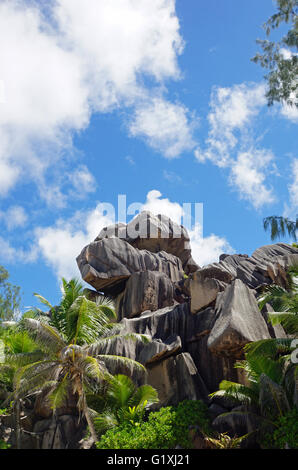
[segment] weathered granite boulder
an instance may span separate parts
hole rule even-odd
[[[154,363],[147,366],[148,374],[148,383],[154,387],[158,392],[159,400],[158,407],[163,406],[176,405],[181,401],[186,399],[195,400],[201,399],[202,400],[207,401],[208,392],[203,382],[191,357],[188,353],[182,353],[177,356],[171,357],[157,363]]]
[[[137,316],[146,310],[155,311],[161,308],[175,304],[174,303],[174,288],[173,284],[167,275],[161,272],[147,270],[139,272],[133,273],[126,283],[125,290],[119,294],[116,300],[116,310],[118,319],[125,317],[131,318]]]
[[[138,357],[138,361],[146,366],[155,362],[158,362],[167,358],[167,357],[175,355],[181,352],[182,347],[181,338],[175,335],[172,335],[163,342],[160,340],[154,340],[146,345],[141,351]]]
[[[155,216],[148,211],[143,211],[135,217],[132,221],[127,224],[119,223],[102,229],[95,241],[103,240],[103,238],[118,237],[140,250],[147,250],[153,253],[163,251],[176,256],[181,260],[184,271],[188,274],[197,270],[198,266],[193,259],[191,255],[190,239],[186,229],[181,225],[174,223],[171,219],[166,216],[162,215]]]
[[[244,382],[242,370],[234,368],[235,357],[222,354],[216,354],[210,351],[207,345],[208,338],[216,319],[215,313],[213,308],[208,308],[196,314],[191,314],[189,304],[185,303],[170,307],[166,307],[155,312],[145,311],[138,317],[130,319],[125,318],[120,322],[123,326],[123,332],[135,332],[150,335],[154,341],[161,341],[166,344],[168,338],[178,334],[181,339],[181,343],[182,351],[190,354],[205,385],[210,393],[217,390],[219,382],[224,379]],[[108,350],[110,354],[119,353],[126,354],[130,357],[140,361],[145,353],[144,349],[150,347],[139,343],[130,343],[129,347],[124,345],[122,341]]]
[[[201,271],[196,271],[192,276],[190,280],[189,284],[191,303],[191,312],[196,313],[202,309],[208,306],[214,302],[219,292],[224,290],[227,285],[224,281],[222,281],[212,278],[204,277]]]
[[[260,311],[253,291],[246,286],[241,280],[237,279],[228,286],[224,292],[219,294],[216,301],[215,311],[217,319],[214,324],[208,339],[208,346],[211,351],[228,355],[236,356],[238,351],[240,352],[244,345],[252,341],[256,341],[262,339],[270,339],[269,331],[265,321]]]
[[[298,262],[298,250],[290,245],[279,243],[277,244],[264,246],[256,250],[250,258],[248,255],[221,255],[219,263],[213,263],[203,268],[211,270],[216,268],[217,272],[222,271],[231,275],[235,279],[239,279],[250,288],[256,288],[264,284],[270,284],[274,282],[280,283],[280,285],[284,285],[285,273],[288,267]],[[222,274],[213,274],[215,279],[222,280]],[[281,267],[273,267],[277,262]],[[274,270],[277,270],[276,275],[273,274]],[[281,273],[281,268],[285,272]]]
[[[74,449],[78,447],[78,442],[83,438],[86,431],[86,427],[84,419],[77,417],[79,416],[63,415],[58,418],[46,419],[36,422],[33,429],[35,435],[39,437],[37,448],[42,449]]]
[[[112,294],[120,293],[124,289],[126,280],[135,272],[148,271],[155,271],[163,273],[167,275],[171,281],[176,282],[183,278],[183,271],[180,259],[175,256],[162,251],[156,253],[152,253],[146,250],[138,250],[125,241],[119,238],[105,238],[99,241],[94,242],[85,247],[77,258],[77,263],[81,273],[83,280],[87,282],[97,290]]]

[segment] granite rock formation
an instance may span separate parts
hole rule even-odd
[[[187,231],[163,216],[156,217],[147,212],[143,212],[127,225],[119,224],[103,229],[94,242],[84,248],[77,260],[83,279],[100,292],[111,295],[115,301],[118,319],[123,325],[124,331],[151,335],[152,341],[149,345],[120,341],[108,346],[104,352],[130,357],[146,365],[148,372],[147,382],[156,387],[161,398],[160,405],[175,404],[186,398],[200,398],[209,403],[208,394],[216,390],[221,380],[225,379],[244,382],[242,371],[234,368],[235,360],[243,357],[243,346],[249,342],[272,337],[286,337],[282,327],[272,327],[267,321],[268,309],[260,312],[256,298],[263,287],[273,283],[286,287],[287,283],[286,270],[298,261],[298,250],[290,245],[280,243],[259,248],[251,255],[221,255],[218,262],[199,268],[193,260]],[[138,382],[142,379],[135,377]]]

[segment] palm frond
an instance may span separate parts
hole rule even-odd
[[[44,385],[44,384],[50,380],[56,380],[58,374],[61,369],[61,364],[57,361],[40,361],[35,363],[27,365],[19,369],[16,373],[14,377],[14,388],[16,393],[19,397],[24,395],[29,392],[33,393],[33,392],[41,389]]]
[[[287,338],[273,338],[271,339],[266,339],[253,342],[246,344],[244,348],[244,352],[246,353],[247,357],[256,356],[267,356],[273,359],[277,357],[281,354],[288,354],[291,350],[291,339]]]
[[[55,410],[60,407],[64,404],[67,398],[69,386],[69,383],[68,374],[66,374],[60,382],[56,381],[52,381],[52,385],[53,389],[51,393],[47,396],[51,404],[52,409]]]
[[[258,394],[251,388],[241,384],[234,382],[224,380],[220,383],[219,390],[209,395],[211,397],[225,397],[239,403],[250,405],[254,403],[258,403]]]
[[[128,405],[129,400],[134,393],[136,388],[134,384],[131,379],[127,376],[122,374],[117,374],[119,375],[114,376],[112,380],[108,385],[107,396],[108,402],[110,406],[119,408],[125,406],[123,405]]]
[[[126,367],[129,371],[133,372],[134,371],[139,372],[146,373],[146,370],[144,366],[136,361],[132,359],[126,357],[114,355],[98,355],[97,358],[98,360],[103,362],[106,366],[108,370],[113,369],[113,371],[118,369],[121,368]]]
[[[111,322],[112,321],[117,319],[117,315],[115,311],[115,306],[113,300],[105,296],[98,296],[96,300],[96,304]]]
[[[139,387],[138,387],[131,400],[131,405],[137,406],[146,402],[146,407],[148,407],[155,403],[159,402],[158,394],[156,389],[149,385],[143,385]]]
[[[53,327],[41,321],[36,320],[27,318],[24,321],[24,325],[26,329],[30,334],[33,338],[37,345],[39,345],[41,349],[50,353],[56,353],[62,349],[66,345],[58,331]]]
[[[50,302],[41,295],[37,293],[32,294],[43,304],[45,305],[50,309],[54,308],[53,307]]]
[[[99,435],[102,434],[108,430],[118,425],[119,423],[116,416],[114,411],[107,409],[101,413],[94,418],[94,423],[96,430]]]
[[[44,353],[38,350],[31,353],[21,353],[13,354],[9,353],[5,355],[5,364],[9,365],[16,368],[22,367],[29,364],[35,363],[47,358],[48,356]]]
[[[245,361],[240,361],[235,363],[234,368],[241,368],[245,370],[248,376],[248,379],[252,381],[259,382],[260,377],[264,372],[272,380],[277,383],[281,383],[283,376],[283,369],[282,365],[278,362],[266,356],[248,355]]]
[[[85,356],[87,357],[81,358],[78,362],[79,369],[87,376],[98,381],[107,379],[108,372],[107,372],[106,368],[101,365],[95,357],[89,356]]]
[[[296,234],[298,227],[298,221],[297,217],[295,222],[287,218],[279,216],[268,216],[263,221],[263,226],[265,231],[270,230],[271,241],[277,240],[275,239],[288,236],[295,241],[297,240]]]
[[[297,314],[288,312],[289,313],[281,312],[273,312],[269,314],[269,318],[273,326],[274,325],[281,324],[284,328],[288,334],[297,334],[298,330],[298,312]]]
[[[79,297],[83,295],[84,288],[83,285],[78,279],[74,278],[67,282],[65,278],[62,278],[62,283],[61,287],[62,295],[62,300],[60,306],[65,310],[63,311],[67,311],[76,300]]]
[[[151,337],[148,335],[135,333],[115,334],[111,336],[107,333],[95,342],[90,345],[87,349],[88,353],[92,355],[96,355],[101,353],[106,349],[107,344],[112,345],[118,341],[121,340],[129,341],[127,340],[138,341],[147,344],[151,341]]]
[[[105,314],[94,302],[90,301],[84,296],[79,296],[71,306],[68,312],[68,337],[69,341],[73,340],[74,343],[83,344],[90,344],[94,342],[103,331],[107,331],[107,326],[109,323],[109,319]]]

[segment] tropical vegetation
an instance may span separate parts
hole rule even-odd
[[[266,95],[270,106],[275,102],[285,103],[290,106],[294,106],[298,107],[298,83],[297,79],[298,73],[298,59],[297,55],[298,47],[298,0],[276,0],[277,6],[277,12],[268,19],[264,26],[268,38],[272,31],[277,29],[283,23],[288,26],[288,30],[285,36],[282,37],[280,41],[256,40],[263,50],[263,54],[258,53],[252,60],[268,70],[268,74],[265,76],[268,86]]]
[[[44,401],[49,403],[54,413],[71,396],[75,399],[78,412],[86,418],[93,440],[97,439],[96,433],[87,402],[87,393],[100,394],[105,384],[113,379],[111,369],[116,370],[119,365],[130,372],[134,370],[144,373],[146,369],[140,364],[126,357],[105,354],[105,346],[115,341],[119,338],[138,340],[148,342],[149,338],[144,335],[130,334],[122,335],[120,325],[115,322],[115,313],[109,300],[102,298],[96,302],[91,301],[83,294],[83,286],[74,279],[68,282],[63,278],[62,283],[62,300],[58,307],[53,306],[43,297],[36,294],[40,301],[50,309],[46,312],[36,309],[27,312],[11,333],[3,335],[6,348],[4,365],[0,366],[4,373],[11,372],[13,389],[7,403],[11,398],[17,404],[22,397],[29,396],[37,393],[42,394]]]
[[[298,362],[293,360],[293,351],[296,347],[296,342],[292,340],[298,334],[298,266],[292,266],[288,272],[288,290],[276,285],[268,286],[259,299],[259,305],[262,310],[268,302],[275,311],[268,313],[269,320],[274,325],[281,324],[288,335],[287,337],[262,340],[247,344],[244,349],[245,353],[245,360],[236,362],[235,367],[245,370],[248,384],[245,385],[229,381],[222,381],[218,391],[211,395],[215,397],[226,397],[239,404],[244,405],[245,409],[230,412],[221,416],[223,421],[235,418],[245,421],[250,419],[260,445],[267,446],[269,441],[274,446],[282,443],[282,447],[296,448],[298,444],[298,434],[294,432],[293,421],[293,416],[297,417],[298,397],[297,392]],[[267,438],[271,435],[271,440]]]
[[[183,448],[188,449],[192,447],[190,428],[192,426],[198,426],[205,434],[210,434],[211,430],[208,414],[208,408],[203,402],[199,401],[186,400],[179,403],[178,407],[163,407],[158,411],[150,413],[147,420],[139,423],[137,426],[133,423],[127,421],[114,428],[107,431],[97,443],[97,449],[173,449],[178,445]]]

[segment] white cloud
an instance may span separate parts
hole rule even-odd
[[[163,172],[163,177],[167,180],[172,183],[180,183],[182,182],[182,178],[177,173],[165,170]]]
[[[1,262],[10,263],[14,264],[17,263],[28,263],[35,262],[38,254],[38,250],[36,246],[32,246],[29,250],[24,250],[20,248],[17,249],[12,246],[9,241],[5,240],[4,238],[0,236],[0,256]]]
[[[207,265],[207,264],[219,261],[219,256],[224,253],[228,254],[232,254],[235,252],[234,250],[225,238],[212,234],[209,236],[204,238],[202,235],[202,230],[200,225],[196,225],[193,230],[189,232],[191,244],[192,251],[192,255],[197,264],[201,266]]]
[[[146,201],[141,210],[149,211],[153,214],[156,215],[160,214],[165,215],[170,218],[175,222],[180,225],[182,223],[182,219],[184,212],[182,207],[179,203],[175,202],[171,202],[168,198],[162,198],[161,192],[157,190],[152,190],[147,194]]]
[[[190,151],[194,148],[195,144],[193,137],[193,129],[195,125],[195,121],[191,117],[187,108],[180,104],[175,104],[160,98],[155,98],[146,102],[136,108],[134,119],[130,124],[130,132],[132,136],[140,136],[154,149],[162,153],[168,158],[174,158],[179,156],[185,152]]]
[[[6,196],[10,189],[13,188],[18,179],[19,175],[19,169],[12,163],[3,158],[1,161],[1,151],[0,153],[0,196]]]
[[[195,261],[201,266],[214,262],[217,262],[220,254],[225,253],[231,254],[235,252],[226,239],[213,234],[207,237],[203,237],[201,225],[196,224],[193,230],[189,231],[190,240],[192,251],[192,255]],[[167,215],[169,217],[174,221],[179,224],[183,223],[183,217],[184,213],[183,208],[179,203],[170,201],[168,198],[162,198],[162,194],[156,190],[152,190],[147,195],[146,202],[142,208],[142,210],[147,210],[156,215],[161,214]]]
[[[283,104],[281,107],[281,115],[294,123],[298,123],[298,109],[296,105],[295,104],[293,105]]]
[[[47,15],[41,15],[41,2],[21,2],[17,0],[1,1],[0,8],[0,46],[1,68],[0,139],[0,195],[4,196],[19,182],[36,182],[41,197],[55,204],[58,199],[65,203],[60,197],[55,175],[52,174],[53,184],[47,176],[49,169],[55,169],[59,174],[59,162],[63,161],[63,152],[72,148],[73,132],[87,128],[92,112],[106,112],[122,106],[136,106],[145,95],[150,97],[150,90],[144,87],[144,76],[150,76],[158,86],[167,78],[178,79],[180,74],[176,57],[182,52],[183,44],[179,31],[179,24],[175,11],[175,0],[100,0],[58,0],[47,6]]]
[[[252,149],[251,151],[239,153],[235,162],[232,163],[231,170],[230,181],[231,185],[235,185],[241,197],[251,202],[254,207],[258,209],[264,205],[274,202],[275,200],[272,189],[268,189],[265,184],[265,171],[274,157],[270,151]]]
[[[46,262],[54,271],[59,278],[64,277],[67,279],[74,277],[81,277],[76,262],[76,258],[85,246],[95,239],[101,229],[115,222],[112,219],[103,215],[100,204],[94,210],[90,211],[86,214],[79,211],[75,213],[73,217],[69,220],[58,220],[55,226],[43,228],[38,228],[35,233],[37,246]]]
[[[210,104],[211,109],[208,118],[210,128],[206,144],[207,146],[205,152],[198,148],[194,155],[201,163],[208,159],[218,166],[228,166],[232,158],[232,153],[240,139],[242,138],[241,133],[247,133],[253,119],[259,112],[261,107],[266,104],[265,91],[265,86],[262,84],[242,84],[227,88],[215,87],[212,92]]]
[[[82,165],[77,168],[71,173],[69,178],[73,186],[74,191],[72,191],[73,196],[79,197],[83,197],[89,193],[95,192],[96,188],[96,182],[94,177],[85,165]]]
[[[292,182],[289,187],[290,199],[292,206],[295,211],[298,211],[298,158],[297,158],[293,161],[292,168]]]
[[[129,164],[133,166],[135,165],[135,161],[132,156],[128,155],[125,157],[125,159]]]
[[[13,206],[8,208],[6,212],[0,212],[0,219],[3,219],[6,226],[7,226],[8,230],[11,230],[18,227],[23,227],[26,223],[28,219],[26,212],[23,207],[19,206]]]
[[[195,151],[195,156],[198,162],[203,163],[209,160],[214,164],[229,170],[229,181],[239,193],[241,198],[248,200],[257,210],[265,204],[271,204],[275,199],[272,189],[266,186],[266,178],[269,172],[272,171],[274,156],[270,150],[257,148],[254,139],[253,127],[254,121],[266,103],[264,84],[247,84],[243,83],[229,88],[222,88],[218,87],[213,90],[210,103],[211,110],[208,117],[210,129],[205,144],[205,148],[197,147]]]
[[[94,209],[88,212],[78,211],[69,219],[59,219],[53,226],[35,228],[35,246],[27,252],[15,249],[7,242],[0,238],[0,256],[10,262],[20,261],[25,262],[33,261],[41,256],[59,278],[81,277],[76,262],[76,258],[84,247],[95,239],[101,230],[105,227],[115,223],[115,211],[105,212],[106,206],[100,203]],[[233,249],[225,239],[213,234],[203,239],[201,226],[197,225],[189,232],[194,259],[201,265],[218,260],[219,255],[223,252],[228,253],[233,253]],[[161,214],[168,216],[175,222],[179,224],[183,223],[183,217],[184,213],[183,206],[166,198],[157,190],[148,191],[145,203],[140,206],[140,210],[147,210],[156,215]]]
[[[290,177],[291,182],[288,186],[289,196],[289,205],[285,205],[284,213],[284,217],[288,217],[294,220],[296,219],[298,212],[298,158],[294,159],[291,166]]]

